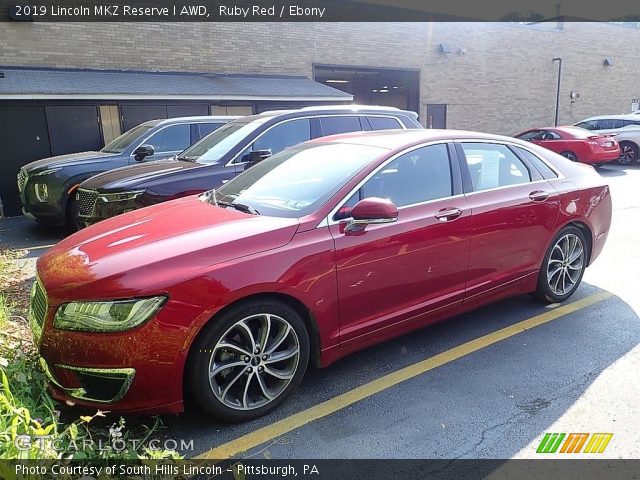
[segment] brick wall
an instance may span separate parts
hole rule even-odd
[[[118,69],[206,71],[228,73],[272,73],[312,75],[313,63],[386,67],[416,68],[421,70],[420,92],[423,121],[427,102],[448,104],[448,127],[510,134],[529,127],[553,124],[555,106],[557,66],[552,57],[563,57],[563,69],[560,108],[560,124],[572,123],[590,115],[629,112],[632,98],[640,96],[640,84],[636,72],[640,57],[640,30],[605,24],[589,23],[568,23],[559,31],[554,24],[532,27],[492,23],[333,23],[136,23],[4,23],[0,32],[0,64],[14,66],[37,66]],[[456,46],[452,53],[445,55],[438,52],[440,42]],[[569,96],[570,91],[578,91],[582,96],[572,105]],[[603,67],[604,57],[613,59],[613,67]],[[467,50],[464,55],[457,53],[457,48]]]

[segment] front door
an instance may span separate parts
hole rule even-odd
[[[345,342],[387,327],[399,322],[413,320],[433,310],[458,305],[463,299],[467,264],[471,218],[463,195],[454,195],[452,170],[446,144],[436,144],[415,149],[398,157],[379,169],[339,210],[332,220],[330,230],[335,242],[338,293],[340,308],[340,342]],[[389,198],[399,210],[398,220],[394,223],[367,226],[363,232],[346,232],[344,228],[349,218],[349,210],[360,200],[369,197]]]

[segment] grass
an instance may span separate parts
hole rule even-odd
[[[130,426],[125,419],[99,410],[81,415],[76,411],[58,403],[47,392],[46,379],[38,364],[38,356],[27,321],[30,280],[26,278],[23,259],[27,252],[4,249],[0,249],[0,459],[175,459],[180,457],[176,451],[152,449],[148,447],[150,440],[162,440],[163,425],[159,418],[136,419]]]

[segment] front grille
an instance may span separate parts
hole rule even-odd
[[[38,279],[37,278],[32,287],[31,292],[30,305],[28,315],[28,320],[30,324],[37,342],[41,334],[48,307],[47,297],[46,292]]]
[[[77,201],[79,209],[79,215],[84,216],[91,216],[94,210],[97,201],[98,193],[95,191],[80,189],[78,189],[76,196]]]
[[[28,179],[28,175],[25,169],[21,168],[18,173],[17,178],[17,182],[18,190],[21,194],[23,191],[25,186]]]

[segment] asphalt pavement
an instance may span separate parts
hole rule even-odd
[[[605,251],[587,271],[582,285],[566,305],[543,306],[528,296],[514,298],[466,314],[357,353],[325,369],[309,371],[298,391],[276,412],[250,423],[230,425],[207,420],[193,405],[182,415],[165,418],[173,436],[194,446],[184,452],[187,456],[274,458],[486,458],[537,457],[535,451],[545,432],[609,432],[614,434],[603,456],[611,459],[640,457],[637,372],[640,361],[640,299],[638,295],[640,252],[636,245],[640,233],[638,188],[640,184],[640,167],[606,166],[600,173],[610,180],[615,214]],[[0,244],[29,249],[29,263],[65,234],[63,230],[48,231],[24,218],[0,220]]]

